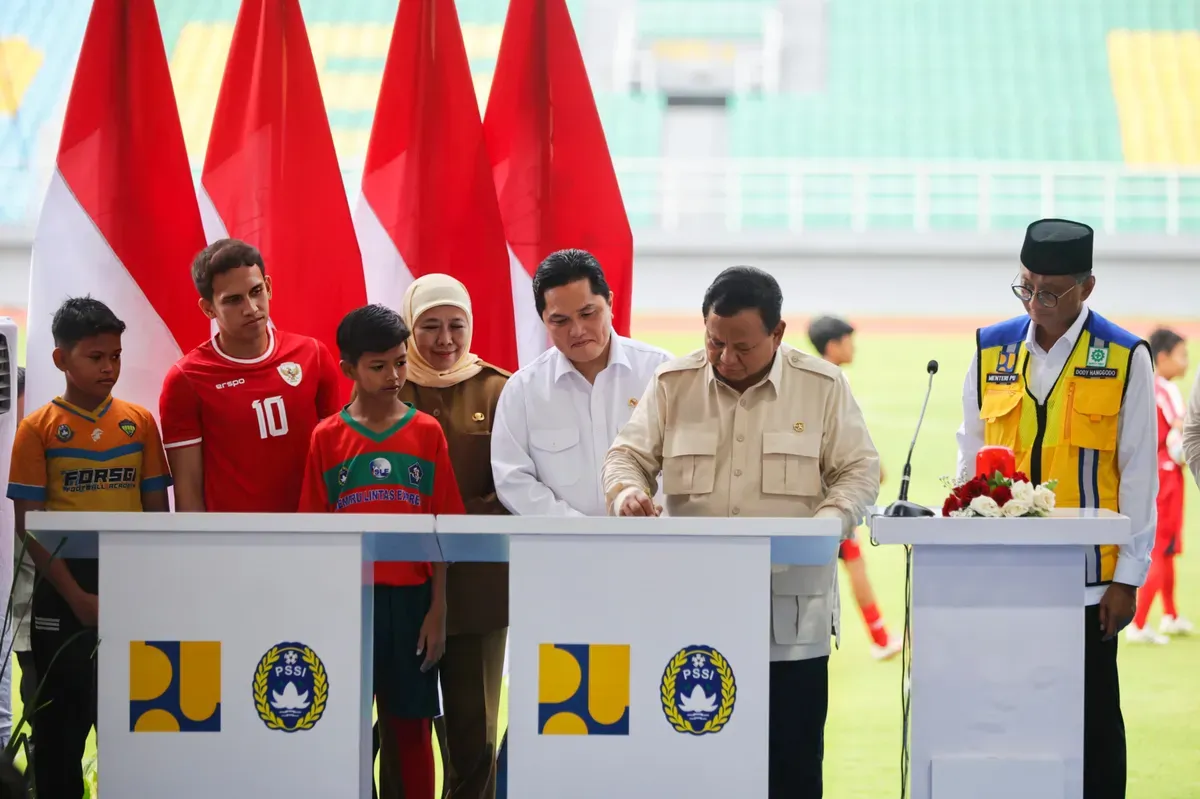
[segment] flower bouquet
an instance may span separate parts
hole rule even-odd
[[[1034,486],[1024,473],[1016,472],[1009,478],[997,470],[990,479],[982,474],[952,488],[952,492],[944,501],[942,515],[949,517],[1011,518],[1048,516],[1055,506],[1055,480]]]
[[[957,485],[947,484],[952,493],[944,501],[942,515],[948,517],[1014,518],[1048,516],[1055,506],[1056,497],[1054,491],[1057,481],[1051,481],[1034,486],[1024,473],[1014,470],[1014,459],[1012,451],[1006,447],[988,446],[981,449],[976,458],[976,476]]]

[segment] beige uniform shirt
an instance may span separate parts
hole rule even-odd
[[[1182,442],[1184,462],[1188,465],[1197,483],[1200,484],[1200,374],[1198,372],[1190,394],[1187,407],[1183,431]]]
[[[662,473],[666,512],[671,516],[835,517],[842,521],[844,537],[854,529],[879,492],[879,458],[841,369],[782,344],[765,379],[741,394],[717,378],[701,350],[662,365],[605,458],[602,476],[610,513],[616,513],[623,493],[637,487],[652,496],[657,474]],[[830,654],[830,636],[838,621],[837,560],[826,566],[773,567],[771,660],[802,660]]]

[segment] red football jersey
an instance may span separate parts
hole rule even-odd
[[[205,506],[210,512],[295,512],[299,498],[310,437],[318,421],[339,411],[339,369],[325,345],[312,338],[272,329],[267,353],[255,359],[236,359],[222,352],[214,338],[185,355],[168,371],[160,397],[160,416],[165,450],[191,446],[202,447]]]
[[[298,511],[307,513],[330,512],[460,515],[466,512],[449,457],[446,438],[439,423],[432,417],[409,406],[407,413],[388,430],[377,433],[356,422],[346,410],[322,422],[313,432]],[[376,584],[420,585],[432,575],[432,564],[415,562],[376,562],[374,571]]]
[[[1158,428],[1157,432],[1159,491],[1157,498],[1157,529],[1154,556],[1181,555],[1185,486],[1181,446],[1181,432],[1174,425],[1186,415],[1186,406],[1178,387],[1160,376],[1156,376],[1155,383]]]

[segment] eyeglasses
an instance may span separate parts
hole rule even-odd
[[[1023,302],[1028,302],[1035,298],[1037,299],[1038,303],[1045,307],[1050,308],[1057,306],[1059,299],[1079,287],[1080,284],[1077,283],[1069,289],[1059,294],[1055,294],[1046,290],[1042,290],[1035,292],[1031,289],[1023,284],[1018,283],[1011,286],[1014,295]]]

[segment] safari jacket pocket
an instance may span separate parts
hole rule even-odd
[[[1094,381],[1101,385],[1089,386],[1082,385],[1086,381],[1078,381],[1068,386],[1068,406],[1064,421],[1066,436],[1074,447],[1107,451],[1116,450],[1119,430],[1119,416],[1124,385],[1116,380]]]
[[[663,470],[664,492],[669,495],[690,495],[712,493],[715,481],[715,466],[718,435],[714,431],[691,428],[675,428],[666,431],[663,452]]]
[[[820,440],[816,433],[797,433],[793,431],[769,431],[763,433],[762,490],[764,494],[780,494],[796,496],[818,496],[821,491],[821,479],[819,462]]]
[[[832,636],[832,600],[833,578],[830,566],[791,566],[786,570],[772,575],[772,634],[774,643],[781,646],[816,645]]]

